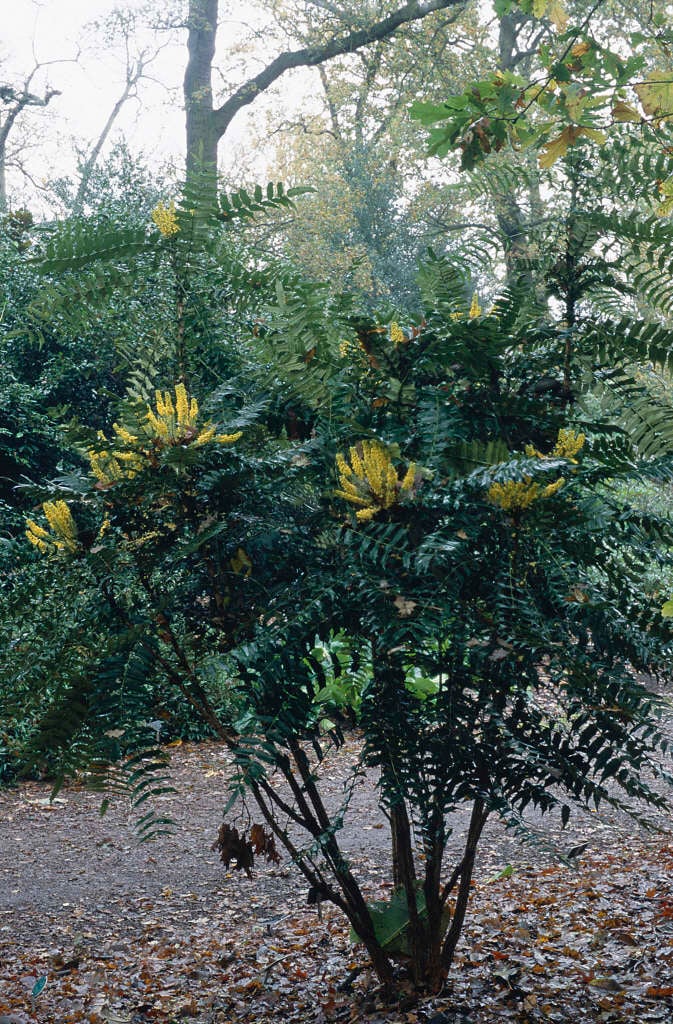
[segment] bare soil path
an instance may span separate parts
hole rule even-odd
[[[473,909],[449,988],[434,999],[418,1005],[410,995],[393,1008],[378,1004],[376,986],[339,913],[306,905],[306,885],[286,861],[273,868],[261,865],[252,878],[225,870],[211,846],[220,823],[230,769],[228,752],[215,743],[175,748],[172,759],[174,793],[163,796],[158,807],[175,821],[173,834],[139,846],[127,803],[119,798],[101,818],[100,796],[71,785],[51,804],[49,784],[32,782],[0,792],[0,1024],[125,1024],[195,1022],[199,1024],[360,1021],[370,1024],[491,1024],[496,1021],[618,1022],[673,1021],[673,822],[659,814],[660,833],[645,833],[620,815],[578,814],[561,836],[548,822],[537,822],[542,845],[524,845],[497,822],[488,828],[477,872]],[[385,892],[389,838],[385,819],[377,810],[373,779],[359,783],[342,840],[356,871],[376,897]],[[335,801],[339,801],[355,737],[343,752],[325,766],[325,780]],[[559,865],[545,844],[553,841],[565,850],[588,843],[574,869]],[[466,821],[457,816],[456,843]]]

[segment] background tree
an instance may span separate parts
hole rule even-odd
[[[139,101],[139,88],[144,79],[149,77],[151,68],[170,40],[166,39],[141,42],[138,37],[145,38],[152,27],[151,10],[124,10],[116,7],[104,20],[92,23],[89,30],[96,39],[97,46],[110,50],[121,49],[123,65],[123,85],[97,138],[87,153],[82,154],[79,165],[80,179],[74,202],[75,212],[81,212],[86,201],[92,174],[107,141],[124,107],[131,101]]]
[[[328,37],[294,50],[286,50],[271,61],[258,73],[231,91],[227,99],[218,106],[215,101],[212,79],[216,45],[218,0],[190,0],[188,20],[188,61],[184,82],[187,136],[187,176],[192,179],[197,172],[217,169],[217,146],[236,114],[287,72],[294,68],[318,66],[331,59],[372,44],[395,33],[400,27],[451,7],[462,6],[463,0],[431,0],[422,4],[413,0],[401,7],[388,12],[383,5],[376,13],[380,18],[363,24],[353,23],[337,8],[335,17],[323,7]],[[211,188],[210,201],[214,199]]]
[[[41,95],[33,91],[35,79],[46,65],[36,60],[35,65],[20,84],[10,83],[0,84],[0,213],[7,210],[7,181],[6,176],[8,164],[18,166],[24,175],[29,176],[29,172],[21,156],[28,147],[25,137],[12,149],[11,144],[25,116],[36,109],[47,108],[54,97],[59,95],[59,91],[47,85]]]
[[[531,287],[535,287],[534,252],[545,234],[546,217],[555,217],[555,193],[542,196],[536,154],[504,148],[490,158],[487,168],[459,174],[460,153],[448,153],[441,172],[427,160],[421,139],[408,119],[408,106],[422,91],[439,103],[445,95],[461,91],[471,74],[479,77],[494,67],[527,80],[541,71],[538,52],[541,46],[553,46],[556,30],[550,19],[539,22],[529,5],[505,10],[483,23],[475,10],[447,11],[444,16],[406,28],[387,44],[332,61],[318,69],[326,99],[324,112],[283,121],[271,113],[264,130],[280,140],[273,174],[314,184],[317,193],[308,203],[317,210],[314,225],[288,224],[286,249],[309,273],[362,287],[379,296],[393,295],[396,302],[418,302],[414,265],[428,244],[474,262],[482,274],[488,261],[496,273],[525,274]],[[594,11],[591,31],[608,46],[615,18],[626,31],[639,31],[648,44],[650,62],[663,59],[654,10],[606,3]],[[562,22],[581,24],[587,12],[581,5],[554,8]]]

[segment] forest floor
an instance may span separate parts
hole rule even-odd
[[[343,916],[326,906],[307,906],[307,885],[286,861],[274,867],[257,864],[252,878],[224,868],[211,848],[220,823],[230,772],[230,754],[216,743],[180,745],[171,751],[174,792],[162,795],[158,808],[174,820],[174,832],[139,845],[127,803],[119,797],[101,818],[100,796],[73,783],[51,803],[49,783],[29,782],[0,792],[0,1024],[179,1024],[342,1024],[499,1024],[503,1021],[618,1024],[673,1021],[673,819],[658,814],[659,832],[647,832],[619,813],[578,813],[561,834],[546,820],[537,823],[540,843],[523,843],[496,821],[487,827],[475,876],[473,899],[456,963],[443,993],[418,1003],[408,992],[393,1006],[384,1006],[361,947],[352,945]],[[385,819],[378,811],[374,781],[364,777],[355,789],[352,812],[342,838],[354,871],[374,899],[385,894],[389,838]],[[337,802],[359,741],[353,735],[337,755],[323,763],[324,782]],[[555,842],[562,851],[588,844],[569,868],[555,859],[551,847]],[[456,849],[467,817],[459,814],[455,833]]]

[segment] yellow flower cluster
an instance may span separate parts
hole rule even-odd
[[[208,422],[198,427],[199,409],[196,398],[190,398],[183,383],[178,383],[174,389],[174,396],[168,391],[157,390],[155,394],[155,408],[148,406],[144,421],[141,425],[142,437],[117,423],[112,424],[117,441],[109,442],[103,433],[98,433],[99,440],[105,445],[116,445],[98,450],[90,449],[88,453],[91,470],[100,486],[107,487],[122,479],[131,479],[146,466],[148,457],[162,447],[191,444],[201,446],[211,442],[227,444],[237,441],[242,435],[241,431],[231,434],[218,434],[215,424]]]
[[[43,554],[63,551],[72,554],[78,550],[77,528],[71,513],[65,501],[60,500],[54,502],[48,501],[43,503],[42,507],[51,532],[38,525],[35,521],[30,518],[26,520],[26,535],[29,541]]]
[[[180,229],[176,213],[176,208],[173,200],[167,205],[160,201],[151,214],[152,220],[164,237],[170,237],[178,233]]]
[[[495,483],[490,486],[487,492],[488,499],[508,513],[521,511],[529,507],[536,501],[545,499],[555,494],[564,486],[565,478],[561,477],[546,486],[532,480],[529,475],[520,480],[507,481],[503,484]],[[569,428],[560,428],[554,449],[546,456],[530,444],[526,445],[525,454],[529,457],[536,457],[540,459],[563,458],[576,465],[577,461],[575,457],[585,444],[586,436]]]
[[[585,444],[586,438],[585,433],[577,433],[571,429],[561,428],[558,433],[557,441],[551,456],[564,458],[574,463],[578,462],[575,457]]]
[[[407,343],[408,339],[406,335],[397,322],[393,321],[390,325],[389,330],[390,339],[395,345]]]
[[[575,464],[578,462],[575,457],[585,444],[586,438],[585,433],[578,433],[570,428],[561,428],[558,433],[557,440],[554,448],[547,457],[540,452],[532,445],[527,445],[525,449],[526,455],[530,457],[547,458],[563,458]]]
[[[364,440],[349,449],[350,464],[342,453],[338,453],[336,457],[340,489],[335,491],[335,495],[355,506],[359,506],[356,517],[360,522],[368,522],[381,510],[388,509],[398,502],[403,495],[412,491],[416,477],[416,464],[411,462],[401,481],[388,451],[380,442],[373,440]]]
[[[545,499],[557,493],[564,486],[565,478],[561,477],[546,486],[532,480],[529,475],[520,480],[507,481],[503,484],[495,483],[490,486],[487,492],[488,500],[508,512],[521,511],[529,507],[536,501]],[[529,457],[536,457],[540,459],[563,458],[576,465],[577,461],[575,457],[585,444],[586,436],[569,428],[560,428],[554,449],[546,456],[531,444],[526,445],[525,454]]]
[[[482,308],[479,303],[477,292],[474,292],[468,314],[470,319],[474,319],[480,317],[482,314]],[[450,314],[450,318],[455,321],[463,319],[464,313],[459,310]],[[494,306],[490,313],[494,313],[495,308]]]
[[[107,487],[122,479],[130,479],[140,472],[145,464],[143,459],[138,452],[117,449],[111,450],[103,448],[99,450],[89,449],[88,454],[91,471],[98,483],[103,487]],[[113,428],[118,437],[127,445],[136,444],[138,439],[124,428],[115,423]],[[98,438],[104,445],[109,443],[103,432],[98,432]]]
[[[518,512],[530,507],[535,501],[545,499],[550,497],[559,491],[565,482],[564,478],[557,479],[554,483],[544,486],[528,476],[519,481],[511,480],[502,484],[494,483],[489,487],[487,494],[489,501],[498,506],[507,512]]]
[[[224,444],[233,443],[243,435],[241,431],[231,434],[217,434],[215,425],[208,422],[200,429],[197,425],[199,409],[196,399],[188,397],[184,384],[180,383],[175,386],[175,402],[169,391],[162,392],[158,389],[155,394],[156,406],[155,411],[148,407],[146,418],[147,425],[146,432],[154,443],[160,447],[166,444],[173,445],[193,443],[197,447],[213,441]]]

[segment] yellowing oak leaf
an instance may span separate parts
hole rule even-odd
[[[663,120],[673,119],[673,75],[669,72],[655,70],[649,74],[644,82],[634,87],[640,101],[646,115]]]
[[[588,138],[600,145],[604,144],[606,140],[606,134],[599,130],[582,126],[570,125],[563,129],[559,135],[545,144],[538,157],[538,163],[541,168],[549,168],[559,159],[566,155],[568,148],[576,143],[579,138],[584,137]]]
[[[673,210],[673,177],[670,177],[659,184],[659,191],[662,196],[662,200],[655,210],[656,216],[661,217],[668,216]]]
[[[616,122],[620,122],[624,123],[631,122],[637,123],[641,121],[641,116],[635,108],[629,104],[622,101],[618,101],[613,108],[612,113],[613,118]]]
[[[534,17],[539,18],[548,17],[557,30],[562,31],[566,28],[568,21],[568,17],[564,3],[560,0],[533,0],[533,8],[532,10]]]
[[[558,31],[563,32],[567,28],[568,22],[568,15],[564,4],[559,0],[552,0],[548,7],[547,13],[550,21]]]
[[[559,159],[566,155],[568,146],[572,144],[571,139],[572,128],[564,128],[560,135],[546,143],[543,147],[538,157],[539,166],[544,169],[549,168]]]

